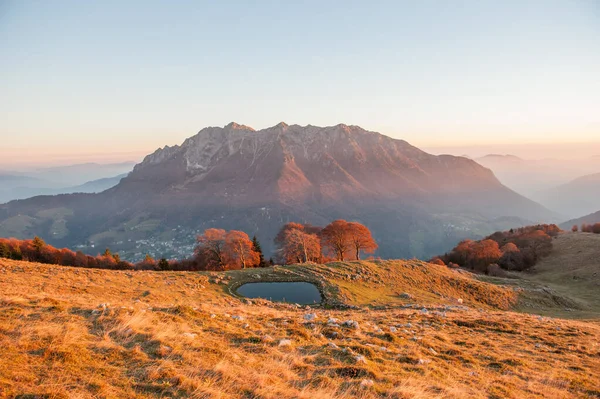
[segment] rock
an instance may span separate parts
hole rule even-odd
[[[285,346],[290,346],[292,345],[292,341],[288,339],[281,339],[278,344],[278,346],[282,347]]]
[[[254,274],[251,276],[255,279],[259,279],[262,277],[258,274]]]
[[[367,362],[366,358],[362,355],[356,355],[354,358],[357,363],[361,363],[366,364]]]
[[[463,299],[462,298],[458,298],[457,301],[457,303],[462,304],[463,304]]]
[[[274,341],[273,337],[272,337],[269,335],[263,335],[265,336],[261,337],[261,341],[264,342],[272,342]]]
[[[331,325],[332,324],[338,324],[338,319],[333,318],[329,318],[327,322],[327,324]]]
[[[198,335],[194,333],[190,333],[186,332],[187,333],[183,333],[182,336],[186,338],[195,339],[197,336]]]
[[[426,308],[422,308],[421,311],[422,314],[428,314],[428,310]]]
[[[246,319],[243,316],[239,315],[235,315],[231,316],[232,319],[242,321]]]
[[[215,314],[211,314],[210,317],[211,318],[216,318],[216,315]]]
[[[348,328],[358,329],[360,328],[359,323],[353,320],[349,320],[345,321],[341,324],[345,327],[350,327]]]
[[[372,387],[374,385],[374,381],[370,379],[363,379],[360,384],[362,388],[363,387]]]
[[[405,292],[401,294],[400,293],[399,297],[405,299],[411,299],[414,297],[410,294]]]
[[[315,313],[311,313],[304,315],[304,320],[307,321],[313,321],[317,318],[317,314]]]
[[[438,355],[438,354],[433,348],[429,348],[429,351],[434,355]]]
[[[246,322],[243,326],[243,328],[247,329],[248,328],[251,326],[247,323]]]
[[[392,326],[392,327],[389,328],[390,332],[394,333],[398,331],[397,330],[396,328]]]
[[[339,346],[332,342],[329,342],[328,344],[328,348],[329,347],[333,349],[339,349]]]
[[[253,305],[253,302],[251,300],[247,299],[245,300],[245,304],[249,305]]]

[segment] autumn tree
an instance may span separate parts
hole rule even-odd
[[[579,229],[578,225],[573,225],[571,229],[572,232],[578,232],[579,230]]]
[[[0,240],[0,258],[10,258],[11,256],[11,252],[10,248],[6,242]]]
[[[227,265],[228,268],[239,268],[244,269],[248,267],[254,267],[258,265],[260,261],[259,253],[254,250],[253,243],[247,234],[241,231],[231,230],[225,234],[225,241],[224,252]]]
[[[373,253],[378,247],[372,236],[371,231],[365,226],[357,222],[351,222],[347,224],[348,234],[348,238],[351,246],[354,250],[356,260],[360,260],[360,255],[361,251],[365,253]]]
[[[344,220],[335,220],[324,228],[321,232],[321,237],[322,245],[335,256],[337,260],[344,261],[348,252],[351,250],[350,230],[349,223]]]
[[[206,269],[219,270],[224,270],[225,266],[225,242],[226,232],[222,229],[211,228],[204,231],[204,233],[197,237],[198,244],[195,250],[195,255],[198,260],[206,265]]]
[[[524,264],[523,255],[517,246],[513,243],[506,243],[501,249],[502,255],[498,263],[501,268],[508,270],[515,270],[519,271],[524,269]]]
[[[278,249],[277,250],[280,261],[286,264],[295,263],[304,263],[310,261],[317,261],[321,255],[321,247],[319,239],[316,233],[317,228],[292,222],[284,225],[277,235],[274,241]]]

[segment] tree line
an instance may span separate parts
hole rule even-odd
[[[227,231],[215,228],[208,229],[197,237],[197,243],[192,258],[180,260],[154,259],[148,255],[141,261],[134,264],[121,259],[118,253],[112,253],[108,248],[101,254],[95,256],[87,255],[80,251],[73,251],[67,248],[59,249],[47,244],[39,237],[29,240],[6,239],[0,238],[0,258],[79,267],[124,270],[227,270],[269,266],[275,264],[312,263],[323,263],[334,260],[338,261],[361,259],[362,255],[373,253],[378,247],[369,229],[361,223],[336,220],[323,228],[306,224],[288,223],[282,227],[274,240],[276,248],[275,259],[265,260],[261,245],[256,236],[251,239],[246,233],[236,230]]]
[[[531,268],[544,257],[549,255],[553,247],[552,239],[562,231],[556,224],[540,224],[542,225],[529,226],[502,232],[497,232],[481,240],[463,240],[449,252],[431,260],[432,263],[443,264],[452,267],[464,267],[481,273],[501,275],[503,270],[516,271],[523,271]]]
[[[600,223],[589,224],[583,223],[580,228],[581,232],[585,232],[589,233],[600,234]],[[578,232],[579,230],[579,226],[574,224],[571,230],[573,231],[571,232]]]

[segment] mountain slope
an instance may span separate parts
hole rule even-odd
[[[570,217],[575,217],[584,214],[595,212],[600,206],[598,199],[600,196],[600,173],[583,176],[567,183],[553,188],[536,193],[533,198],[550,209]]]
[[[567,221],[561,224],[560,227],[565,230],[569,230],[572,226],[576,225],[580,228],[582,224],[591,224],[600,223],[600,211],[595,212],[585,216]]]
[[[267,251],[272,250],[272,239],[281,225],[291,220],[322,225],[336,218],[358,220],[370,227],[380,244],[380,255],[387,257],[417,256],[425,257],[445,250],[462,238],[490,233],[492,223],[495,228],[512,227],[532,221],[550,221],[552,212],[504,187],[489,170],[466,158],[430,155],[407,143],[353,126],[340,125],[329,127],[287,125],[283,123],[258,132],[247,126],[232,123],[222,128],[205,128],[179,146],[166,147],[151,154],[116,186],[100,194],[34,198],[26,201],[17,201],[0,207],[0,236],[7,221],[25,215],[36,219],[21,233],[58,239],[57,245],[72,245],[92,241],[96,244],[134,253],[136,249],[124,242],[145,240],[165,252],[177,247],[188,250],[195,234],[208,227],[239,229],[258,235]],[[40,217],[40,210],[69,209],[72,214],[60,220]],[[58,238],[51,226],[58,224],[68,227]]]

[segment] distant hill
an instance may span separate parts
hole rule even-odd
[[[468,159],[446,155],[436,156],[426,153],[402,140],[398,140],[354,126],[340,125],[324,127],[279,124],[259,131],[246,126],[232,123],[223,128],[211,127],[203,129],[181,145],[159,149],[150,155],[116,186],[99,194],[75,194],[16,201],[0,207],[0,236],[9,231],[25,238],[38,234],[53,244],[63,246],[91,244],[111,247],[131,256],[139,256],[150,250],[158,255],[189,255],[196,234],[210,227],[243,230],[260,238],[267,253],[273,250],[272,240],[279,228],[289,220],[324,225],[337,218],[356,220],[368,226],[381,246],[378,255],[385,257],[427,257],[446,251],[464,237],[478,237],[495,231],[539,221],[550,222],[555,215],[540,205],[521,196],[501,184],[491,171]]]
[[[548,190],[567,183],[582,176],[598,172],[600,167],[597,161],[592,158],[577,160],[543,159],[525,159],[512,155],[502,155],[492,154],[474,159],[477,163],[492,170],[501,182],[519,193],[536,200],[536,194],[541,191]]]
[[[534,194],[532,198],[549,208],[553,210],[569,217],[573,217],[594,212],[600,207],[600,173],[596,173],[578,178],[568,183],[546,190]]]
[[[564,230],[570,229],[573,225],[577,225],[579,228],[583,224],[591,224],[600,223],[600,211],[595,212],[585,216],[569,220],[565,222],[560,225]]]
[[[108,189],[118,184],[121,179],[128,175],[126,174],[120,174],[122,175],[90,181],[77,186],[58,188],[36,187],[19,186],[8,189],[0,190],[0,203],[18,199],[24,199],[42,195],[54,195],[76,193],[98,193]],[[13,180],[14,184],[25,184],[29,181],[27,177],[13,176]],[[42,182],[36,179],[30,180],[36,182]],[[0,184],[2,181],[2,177],[0,174]]]

